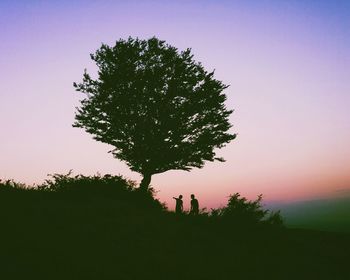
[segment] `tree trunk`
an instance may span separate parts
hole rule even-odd
[[[150,185],[152,174],[143,174],[143,178],[140,184],[140,190],[147,192],[148,190],[149,185]]]

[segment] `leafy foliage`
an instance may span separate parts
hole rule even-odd
[[[228,222],[243,225],[256,225],[261,223],[274,225],[277,226],[283,226],[283,220],[281,216],[279,211],[275,212],[271,212],[268,210],[264,209],[261,203],[262,201],[262,195],[259,195],[256,200],[250,201],[244,197],[241,197],[240,193],[236,193],[230,196],[226,207],[216,209],[212,209],[211,216],[217,218],[221,219]]]
[[[165,205],[158,200],[154,198],[155,192],[153,188],[149,188],[148,192],[142,192],[136,187],[136,183],[121,176],[114,176],[109,174],[103,175],[85,176],[80,174],[73,176],[71,170],[66,174],[54,174],[50,175],[51,179],[47,179],[44,183],[33,186],[28,186],[22,183],[18,183],[13,180],[0,181],[0,194],[5,192],[13,194],[17,196],[21,193],[25,199],[27,194],[36,195],[44,200],[53,197],[64,200],[83,201],[91,201],[93,199],[99,201],[111,200],[112,203],[121,204],[126,208],[131,209],[145,209],[142,211],[150,211],[155,210],[163,211],[167,209]],[[209,211],[204,207],[196,218],[189,215],[188,219],[201,220],[208,222],[215,221],[221,221],[225,224],[230,225],[235,225],[243,228],[250,225],[258,225],[263,224],[284,227],[283,219],[279,211],[272,211],[264,209],[262,205],[262,194],[255,200],[251,201],[237,193],[229,196],[227,206]]]
[[[124,208],[135,209],[143,209],[143,211],[154,211],[152,210],[162,211],[166,209],[165,204],[154,198],[154,191],[151,187],[147,192],[140,192],[134,181],[128,180],[121,176],[115,176],[108,174],[102,176],[99,174],[92,176],[77,175],[73,176],[71,171],[67,174],[51,174],[51,179],[47,179],[44,183],[38,185],[30,186],[10,180],[2,182],[0,179],[0,193],[8,192],[16,195],[20,194],[21,198],[29,200],[35,197],[43,201],[54,199],[58,199],[65,203],[66,201],[85,202],[97,201],[98,203],[110,203],[122,205]]]
[[[224,160],[215,156],[214,149],[223,147],[237,136],[227,132],[231,126],[228,120],[231,110],[227,110],[224,104],[226,97],[223,92],[228,86],[214,78],[214,72],[207,72],[200,63],[194,61],[190,48],[180,52],[175,48],[154,37],[148,40],[142,40],[130,38],[126,40],[119,39],[113,48],[104,44],[91,57],[95,62],[98,68],[98,79],[93,79],[85,70],[82,83],[74,83],[76,90],[86,94],[86,98],[81,101],[81,106],[77,109],[76,120],[73,126],[83,128],[94,136],[94,139],[114,146],[112,152],[115,157],[127,163],[131,170],[138,172],[144,176],[144,187],[147,188],[151,179],[151,175],[173,169],[190,171],[192,167],[202,168],[205,161]]]
[[[7,180],[3,181],[5,180],[0,179],[0,186],[1,190],[23,190],[27,188],[26,184],[18,182],[15,181],[11,179]]]
[[[120,176],[75,176],[54,174],[44,188],[24,186],[20,188],[13,180],[0,182],[0,218],[1,224],[0,239],[1,243],[0,258],[2,279],[48,279],[92,279],[258,279],[349,279],[348,261],[350,254],[350,235],[322,232],[291,229],[277,229],[269,225],[255,227],[234,223],[232,218],[215,217],[204,213],[198,216],[188,215],[179,216],[156,207],[156,202],[145,202],[137,197],[151,197],[135,188],[128,186]],[[262,218],[258,225],[265,225]]]

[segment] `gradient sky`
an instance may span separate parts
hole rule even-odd
[[[27,183],[42,182],[49,173],[65,173],[72,169],[77,173],[89,174],[102,173],[121,174],[139,182],[141,176],[128,170],[127,166],[106,152],[112,148],[95,140],[81,129],[72,128],[75,109],[83,95],[73,90],[72,82],[81,80],[84,67],[92,73],[96,70],[89,57],[102,43],[113,44],[117,39],[137,36],[144,39],[156,36],[181,49],[192,47],[196,60],[201,61],[208,71],[216,69],[216,78],[231,86],[225,91],[228,96],[227,107],[236,110],[230,119],[234,126],[232,132],[238,132],[238,138],[217,153],[227,159],[225,163],[208,163],[204,168],[191,171],[170,171],[153,177],[152,184],[158,191],[158,197],[173,207],[172,195],[184,194],[187,207],[190,193],[196,193],[202,207],[212,207],[225,204],[228,194],[238,192],[250,198],[262,193],[267,201],[290,201],[336,195],[350,189],[350,1],[110,1],[8,1],[0,0],[0,178],[10,178]]]

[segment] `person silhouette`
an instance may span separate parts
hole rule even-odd
[[[191,208],[190,213],[194,215],[198,215],[199,213],[199,204],[197,199],[196,199],[194,194],[191,194]]]
[[[179,196],[178,198],[174,197],[172,198],[176,200],[176,206],[175,210],[176,214],[182,214],[183,208],[183,204],[182,197],[184,196],[180,195]]]

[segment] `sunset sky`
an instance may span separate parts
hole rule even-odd
[[[84,68],[93,73],[96,69],[88,56],[104,43],[113,44],[118,39],[130,36],[145,39],[155,36],[182,50],[191,46],[196,60],[201,61],[208,71],[215,69],[216,78],[231,86],[226,91],[228,108],[235,110],[230,119],[233,125],[232,133],[238,133],[238,138],[217,152],[226,159],[225,163],[207,163],[203,169],[195,169],[190,172],[171,171],[153,176],[152,184],[158,192],[158,197],[173,207],[171,196],[184,195],[187,208],[191,192],[196,194],[202,207],[215,207],[225,203],[229,194],[238,192],[252,199],[262,192],[267,201],[291,201],[350,194],[350,1],[135,1],[12,1],[0,0],[0,179],[12,179],[30,184],[42,182],[51,173],[66,173],[71,169],[76,173],[90,174],[101,173],[121,174],[139,182],[141,177],[107,153],[112,147],[96,141],[81,129],[72,127],[75,109],[83,95],[74,91],[72,83],[81,81]]]

